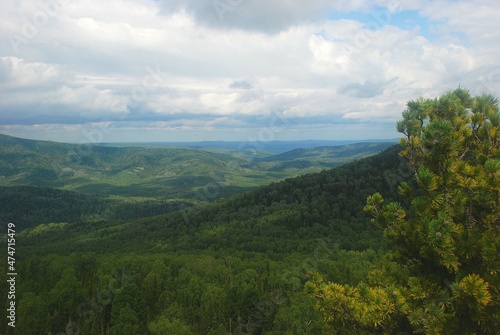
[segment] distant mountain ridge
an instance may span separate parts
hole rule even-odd
[[[359,143],[347,144],[339,146],[323,146],[307,148],[298,148],[278,154],[256,159],[256,161],[263,162],[289,161],[294,160],[315,157],[316,160],[331,158],[352,158],[359,155],[365,157],[376,151],[380,152],[395,144],[391,142],[366,142],[364,143]]]
[[[243,152],[248,151],[264,151],[273,154],[278,154],[297,149],[306,149],[318,147],[331,147],[348,145],[352,144],[369,143],[391,143],[396,144],[399,139],[383,139],[361,140],[309,140],[287,141],[209,141],[187,142],[169,142],[137,143],[133,142],[127,143],[105,143],[102,145],[111,146],[118,146],[161,147],[173,147],[190,148],[208,150],[226,149],[230,150]]]
[[[301,148],[275,155],[263,152],[257,157],[241,155],[237,150],[224,148],[214,153],[211,148],[203,149],[155,146],[137,147],[69,144],[56,142],[29,140],[0,134],[0,186],[30,186],[49,187],[124,198],[165,199],[190,201],[208,185],[215,182],[219,187],[217,194],[211,200],[289,177],[315,172],[334,167],[350,161],[378,153],[394,143],[362,143],[336,147]]]

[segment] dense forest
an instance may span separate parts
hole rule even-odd
[[[5,222],[9,221],[16,222],[17,229],[22,229],[36,226],[42,224],[57,222],[76,223],[108,220],[122,220],[139,218],[158,215],[182,209],[191,205],[184,201],[152,200],[139,201],[111,199],[103,196],[50,188],[28,186],[0,187],[0,201],[3,207],[0,213],[0,221]],[[5,227],[1,226],[0,231],[4,232]]]
[[[398,155],[399,147],[395,146],[381,154],[318,173],[290,179],[208,204],[201,204],[157,216],[123,219],[124,211],[114,208],[112,201],[67,191],[29,187],[5,188],[2,194],[11,211],[3,213],[5,218],[14,216],[22,222],[27,215],[35,215],[44,223],[21,230],[16,237],[24,244],[17,250],[19,279],[19,332],[25,334],[66,333],[70,328],[85,334],[227,334],[306,332],[319,334],[326,325],[303,290],[308,270],[317,269],[342,282],[356,282],[362,279],[371,265],[382,261],[382,231],[370,224],[369,219],[362,211],[367,196],[380,189],[390,198],[397,185],[409,172],[407,165]],[[4,319],[1,328],[10,331]],[[152,215],[159,204],[151,204]]]
[[[498,236],[500,180],[500,117],[497,100],[489,96],[471,97],[466,90],[459,89],[438,99],[421,99],[410,102],[397,128],[405,136],[400,143],[379,154],[324,171],[287,179],[248,191],[207,202],[129,201],[37,187],[0,188],[3,203],[10,205],[2,210],[2,220],[18,220],[16,258],[17,283],[16,290],[17,321],[15,329],[7,325],[8,318],[0,319],[0,330],[6,334],[170,334],[495,334],[500,319],[499,302],[500,240]],[[0,290],[7,293],[9,283],[2,280]],[[7,278],[7,267],[1,266],[0,277]],[[5,250],[6,239],[2,235],[1,248]]]

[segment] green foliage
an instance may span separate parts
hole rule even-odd
[[[186,324],[180,320],[176,318],[172,319],[166,318],[168,317],[161,316],[158,320],[154,321],[149,324],[149,329],[152,335],[189,335],[193,334],[192,329]]]
[[[47,304],[41,296],[28,292],[27,291],[19,301],[17,316],[20,321],[16,323],[16,327],[19,334],[43,334],[48,333],[49,313]]]
[[[119,314],[114,319],[114,324],[111,328],[111,334],[114,335],[128,334],[133,335],[140,335],[144,334],[141,330],[139,317],[136,311],[128,304],[127,304],[119,310]]]
[[[323,334],[327,333],[328,327],[314,307],[314,302],[311,297],[310,297],[301,293],[291,294],[289,303],[279,309],[275,316],[273,330],[267,333],[270,335],[283,335],[308,334],[312,335],[317,334]]]
[[[52,316],[52,327],[53,331],[58,332],[63,331],[66,325],[77,318],[78,316],[74,307],[83,302],[84,298],[88,293],[76,276],[75,270],[73,268],[64,269],[60,279],[48,294],[49,309]]]
[[[430,334],[497,334],[500,321],[499,289],[500,241],[498,234],[500,218],[499,196],[500,166],[500,141],[498,100],[490,96],[471,97],[466,90],[458,89],[437,99],[411,101],[397,127],[406,137],[401,140],[402,150],[401,155],[408,160],[414,175],[414,182],[400,184],[399,191],[405,198],[405,205],[393,202],[383,206],[384,199],[378,192],[368,198],[365,210],[373,215],[376,225],[383,228],[391,258],[400,265],[393,271],[386,269],[368,277],[368,282],[354,286],[332,283],[326,284],[319,275],[314,275],[307,285],[308,291],[317,297],[319,309],[332,324],[348,329],[358,328],[375,333],[393,333],[400,331]]]
[[[96,222],[131,219],[158,215],[179,210],[190,206],[192,204],[180,201],[150,200],[119,200],[106,198],[99,196],[82,193],[56,189],[27,186],[11,187],[0,187],[0,201],[3,205],[0,215],[0,220],[4,222],[15,222],[18,229],[32,227],[44,224],[53,224],[49,226],[42,226],[25,233],[30,237],[36,235],[47,235],[47,231],[55,229],[54,222],[78,223],[87,222]],[[3,225],[0,229],[3,232]]]

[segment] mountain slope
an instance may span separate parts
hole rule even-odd
[[[95,194],[129,198],[158,199],[182,199],[189,202],[193,199],[205,201],[227,196],[251,188],[289,177],[330,168],[350,160],[374,154],[382,150],[390,144],[375,144],[365,143],[354,146],[313,149],[305,149],[272,157],[267,161],[250,160],[238,154],[217,153],[196,149],[153,147],[112,147],[96,145],[79,145],[21,139],[0,134],[0,186],[33,186],[59,188]],[[207,187],[217,184],[217,194],[209,197],[199,195],[205,193]]]
[[[284,153],[273,155],[258,159],[255,161],[264,162],[291,161],[294,160],[314,157],[315,159],[320,161],[328,158],[341,157],[345,158],[349,157],[354,158],[358,155],[367,157],[368,155],[378,153],[394,145],[394,143],[388,142],[381,142],[379,143],[358,143],[339,146],[326,146],[307,148],[300,148],[284,152]]]
[[[339,146],[326,146],[307,148],[300,148],[278,154],[256,159],[256,163],[274,163],[274,166],[266,166],[266,164],[259,165],[265,167],[272,171],[285,171],[288,169],[301,169],[310,172],[318,172],[318,170],[309,171],[306,169],[314,167],[332,168],[352,161],[358,159],[367,157],[378,153],[395,144],[388,142],[372,142],[368,143],[358,143]]]
[[[169,148],[110,147],[77,145],[51,142],[26,140],[0,135],[0,185],[8,186],[25,185],[62,188],[106,195],[114,195],[126,197],[170,198],[192,198],[197,189],[216,179],[228,184],[235,191],[242,187],[248,187],[245,183],[254,186],[265,182],[269,177],[263,175],[259,180],[248,181],[243,177],[236,176],[233,170],[247,163],[246,161],[226,155],[191,149]]]
[[[185,208],[188,204],[178,201],[163,201],[159,200],[139,201],[109,199],[105,197],[58,189],[27,186],[5,187],[0,186],[0,203],[3,207],[0,211],[0,222],[14,222],[19,230],[43,224],[54,223],[65,223],[102,222],[118,220],[128,220],[162,214]],[[0,232],[5,232],[6,225],[0,225]]]
[[[394,146],[380,154],[319,173],[292,178],[212,203],[161,216],[131,221],[109,231],[104,235],[98,230],[89,233],[83,240],[84,244],[80,244],[81,236],[77,232],[72,242],[64,248],[73,248],[95,250],[104,246],[116,250],[154,250],[160,242],[164,251],[187,250],[212,248],[217,249],[221,248],[257,252],[271,251],[280,254],[299,250],[318,237],[327,237],[343,248],[354,249],[379,248],[381,240],[381,232],[372,224],[362,210],[368,196],[380,190],[388,200],[396,198],[397,183],[409,177],[406,165],[398,155],[399,147]]]

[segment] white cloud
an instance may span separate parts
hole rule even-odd
[[[99,90],[90,85],[77,88],[72,88],[65,86],[61,88],[51,97],[41,102],[42,104],[57,105],[61,105],[67,107],[77,108],[88,113],[96,112],[100,112],[100,116],[110,113],[127,113],[127,98],[122,96],[115,95],[112,90],[108,89]],[[89,116],[88,114],[83,116]]]
[[[3,88],[6,89],[24,89],[32,87],[41,87],[52,86],[59,82],[68,76],[60,66],[52,64],[48,64],[40,62],[27,62],[19,58],[10,56],[4,57],[0,57],[0,82],[4,81]]]
[[[9,1],[0,3],[0,31],[6,37],[0,41],[0,124],[15,125],[99,122],[104,120],[120,123],[148,123],[150,127],[170,127],[203,131],[230,126],[238,119],[238,129],[260,128],[257,118],[278,112],[290,119],[290,134],[304,134],[304,128],[297,132],[291,130],[301,122],[310,128],[312,139],[323,122],[396,122],[406,101],[425,95],[435,96],[461,85],[479,92],[500,93],[500,65],[498,61],[500,34],[494,25],[500,13],[494,1],[431,1],[399,2],[378,0],[340,1],[315,0],[306,2],[272,1],[221,1],[232,4],[221,16],[212,0],[166,1],[140,0],[62,1],[47,10],[36,0]],[[407,11],[418,13],[418,29],[396,24],[397,14]],[[378,6],[386,6],[391,14],[384,19],[379,17],[385,13]]]

